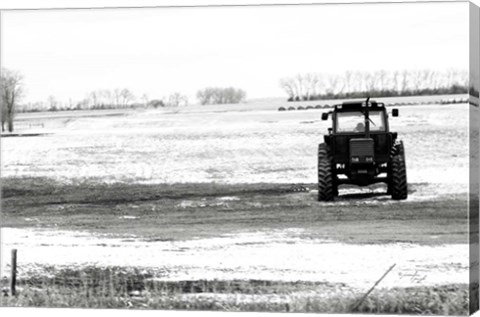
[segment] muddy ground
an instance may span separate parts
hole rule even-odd
[[[274,184],[225,185],[205,184],[140,185],[69,185],[59,186],[44,179],[24,179],[20,180],[7,180],[3,188],[2,250],[6,269],[9,249],[17,247],[24,274],[36,273],[41,266],[76,267],[88,265],[157,268],[159,278],[171,280],[206,279],[249,279],[321,281],[340,283],[357,288],[368,288],[391,264],[397,267],[383,286],[423,286],[456,283],[468,283],[468,249],[467,202],[464,194],[445,195],[442,199],[429,200],[393,201],[385,194],[383,185],[361,191],[351,188],[341,188],[338,201],[330,203],[317,203],[314,184]],[[426,185],[410,184],[410,194],[413,198]]]

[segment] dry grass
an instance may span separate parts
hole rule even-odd
[[[87,267],[77,270],[65,269],[57,270],[49,266],[42,277],[37,276],[24,279],[19,281],[20,292],[15,297],[2,296],[0,300],[0,306],[100,308],[116,308],[194,310],[295,312],[336,313],[350,313],[355,312],[391,314],[464,315],[468,314],[468,285],[459,284],[434,287],[420,287],[381,289],[375,291],[355,309],[357,302],[364,292],[350,289],[345,284],[338,284],[315,282],[297,282],[246,280],[221,281],[217,280],[165,281],[158,279],[161,273],[152,271],[114,267],[107,268]]]

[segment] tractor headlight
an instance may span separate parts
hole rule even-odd
[[[356,163],[358,163],[360,160],[358,156],[352,156],[351,158],[351,162]]]

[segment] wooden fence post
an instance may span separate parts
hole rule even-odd
[[[11,258],[11,273],[10,286],[10,290],[11,296],[15,296],[16,294],[16,283],[17,263],[17,251],[16,249],[12,249]]]

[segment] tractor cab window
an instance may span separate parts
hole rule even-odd
[[[359,111],[354,111],[350,112],[336,112],[336,133],[365,133],[365,121],[363,113]],[[385,131],[385,122],[384,113],[381,111],[369,111],[370,125],[370,132]]]

